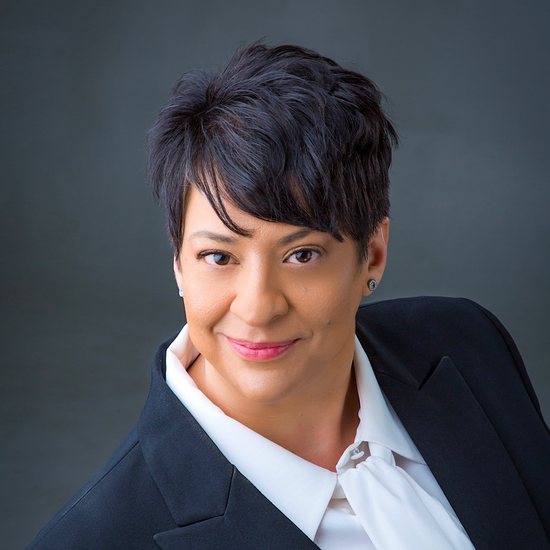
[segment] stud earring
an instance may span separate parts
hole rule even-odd
[[[371,279],[368,283],[369,290],[372,292],[373,292],[377,289],[378,285],[377,281],[375,279]]]
[[[180,287],[179,290],[179,296],[183,298],[183,288]]]

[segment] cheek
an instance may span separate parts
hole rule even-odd
[[[311,284],[303,287],[302,297],[296,297],[294,302],[306,317],[320,326],[324,326],[328,329],[336,329],[335,325],[346,321],[353,322],[362,297],[362,286],[356,277],[343,275],[335,279],[331,279],[323,284]]]
[[[186,262],[184,257],[182,268],[182,283],[186,316],[190,329],[206,330],[218,321],[230,307],[229,285],[220,278],[204,272],[193,259]]]
[[[204,356],[209,361],[219,362],[220,353],[219,346],[215,332],[215,328],[224,316],[225,310],[223,306],[223,302],[218,295],[217,299],[213,299],[211,293],[204,293],[191,296],[184,295],[185,310],[190,339],[200,354]]]
[[[229,309],[230,302],[225,295],[211,291],[188,293],[184,292],[184,302],[187,321],[191,331],[191,327],[202,330],[208,330],[220,320]]]

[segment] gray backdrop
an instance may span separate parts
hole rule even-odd
[[[403,139],[392,170],[393,204],[389,265],[376,299],[425,294],[465,296],[478,301],[498,315],[516,339],[548,417],[550,413],[549,336],[549,217],[550,193],[549,84],[550,6],[546,0],[339,0],[254,1],[4,0],[0,5],[1,127],[2,337],[1,431],[2,547],[8,549],[22,548],[65,501],[100,467],[137,418],[147,393],[150,361],[158,344],[179,330],[183,317],[171,271],[171,256],[164,232],[162,214],[144,183],[144,136],[175,79],[186,69],[222,64],[239,44],[265,37],[268,43],[297,43],[313,48],[371,76],[391,100],[390,109]]]

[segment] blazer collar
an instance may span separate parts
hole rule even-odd
[[[229,550],[257,547],[259,540],[269,540],[272,548],[295,550],[319,549],[316,545],[250,483],[224,456],[192,416],[167,386],[165,380],[165,356],[170,340],[159,348],[154,359],[151,390],[138,424],[138,435],[149,470],[175,522],[180,528],[157,534],[154,541],[165,550],[185,548],[194,549],[222,548]]]
[[[449,357],[444,356],[432,361],[412,342],[372,319],[357,323],[357,334],[370,360],[381,388],[420,451],[458,516],[477,550],[501,550],[511,548],[549,549],[548,541],[529,496],[503,444],[473,393]]]
[[[150,471],[177,525],[184,525],[209,517],[223,515],[228,498],[233,468],[191,415],[166,385],[165,378],[165,356],[170,340],[159,348],[154,360],[150,393],[138,424],[138,433],[144,456]],[[190,502],[181,495],[202,495],[194,501],[193,507],[184,504]]]

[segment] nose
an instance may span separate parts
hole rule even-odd
[[[254,265],[242,266],[233,300],[230,309],[232,313],[238,317],[249,326],[266,326],[273,320],[284,315],[288,312],[289,306],[275,269],[271,265]]]

